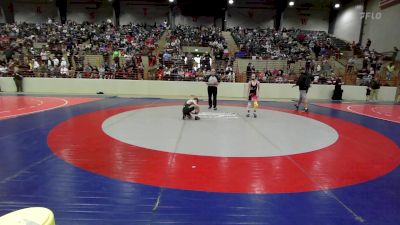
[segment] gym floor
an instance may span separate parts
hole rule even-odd
[[[4,96],[0,97],[0,216],[22,208],[37,206],[49,208],[54,212],[57,225],[181,224],[222,225],[227,224],[300,225],[398,225],[400,221],[400,105],[318,102],[310,105],[310,112],[296,111],[292,102],[261,102],[256,117],[246,118],[246,101],[219,101],[218,111],[208,110],[206,101],[201,108],[200,120],[182,120],[181,112],[184,100],[142,98],[47,96]]]

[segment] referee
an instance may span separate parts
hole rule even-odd
[[[304,111],[307,112],[308,112],[308,106],[309,106],[307,98],[308,88],[309,90],[311,82],[311,78],[305,71],[302,67],[300,76],[298,79],[295,85],[293,85],[293,87],[298,86],[300,94],[299,97],[297,104],[295,104],[296,109],[298,110],[301,103],[305,104],[304,105]]]
[[[214,110],[217,110],[217,91],[220,80],[216,75],[216,73],[215,69],[212,69],[210,75],[206,77],[205,81],[206,81],[208,88],[208,97],[209,109],[211,109],[213,107]]]

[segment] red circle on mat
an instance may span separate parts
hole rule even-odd
[[[114,139],[103,132],[102,123],[109,117],[127,111],[150,107],[159,107],[174,104],[160,104],[158,105],[140,105],[102,110],[78,116],[64,122],[55,127],[48,136],[48,144],[54,153],[64,160],[78,167],[94,173],[125,181],[170,188],[201,191],[235,193],[283,193],[313,191],[347,186],[368,181],[386,174],[398,166],[400,162],[400,149],[393,141],[381,134],[365,127],[343,120],[312,113],[305,113],[281,109],[269,109],[286,113],[299,114],[324,123],[334,128],[339,133],[339,138],[334,144],[319,150],[305,153],[286,156],[266,157],[213,157],[171,153],[144,148],[124,143]]]

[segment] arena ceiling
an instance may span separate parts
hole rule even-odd
[[[276,9],[280,5],[287,5],[288,0],[234,0],[234,5],[229,5],[227,0],[174,0],[173,6],[179,9],[182,14],[187,15],[207,16],[220,15],[225,9],[229,7],[249,9]],[[295,4],[294,8],[301,9],[328,9],[335,3],[341,3],[342,5],[353,1],[358,1],[362,2],[365,0],[294,0]],[[148,5],[169,6],[172,4],[167,0],[119,0],[121,4],[136,5]],[[98,8],[105,5],[110,5],[114,0],[66,0],[70,4],[91,4],[95,7]],[[16,0],[13,2],[24,3],[49,3],[58,2],[64,0]]]

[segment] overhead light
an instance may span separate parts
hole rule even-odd
[[[198,49],[196,47],[195,51],[198,52]]]
[[[175,1],[173,0],[169,0],[170,3],[173,3]]]
[[[295,2],[294,4],[294,1],[290,1],[289,4],[289,6],[294,6]]]
[[[231,6],[234,2],[233,0],[229,0],[228,2]]]
[[[340,4],[338,3],[337,2],[334,6],[334,8],[337,8],[335,9],[340,8]]]

